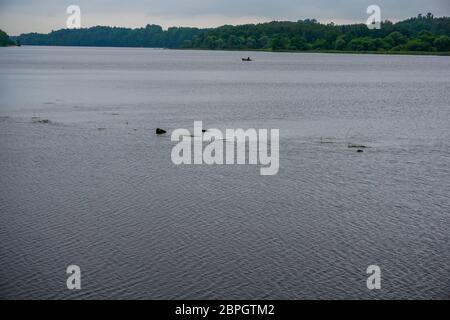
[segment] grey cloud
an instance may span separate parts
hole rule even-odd
[[[382,19],[398,20],[417,15],[419,13],[433,12],[436,16],[450,16],[450,0],[399,0],[395,1],[383,0],[275,0],[154,0],[61,0],[0,0],[0,28],[13,33],[36,31],[46,31],[62,28],[65,20],[65,8],[71,4],[78,4],[82,9],[85,26],[101,24],[130,26],[135,27],[154,22],[165,24],[165,21],[173,25],[196,25],[230,23],[237,22],[249,22],[269,20],[295,20],[309,18],[315,18],[320,21],[351,22],[363,22],[367,17],[365,10],[370,4],[377,4],[382,8]]]

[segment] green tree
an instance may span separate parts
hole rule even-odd
[[[290,39],[289,44],[288,46],[290,50],[306,50],[310,49],[310,47],[308,43],[307,44],[306,39],[298,35]]]
[[[355,38],[350,41],[347,46],[347,50],[354,51],[366,51],[368,50],[369,42],[367,38]]]
[[[228,48],[233,49],[238,49],[245,48],[245,40],[243,37],[239,37],[234,35],[230,35],[228,38],[227,45]]]
[[[224,48],[225,47],[225,43],[224,40],[219,38],[220,39],[215,40],[214,47],[215,49],[219,49],[219,50]]]
[[[190,40],[184,40],[181,46],[181,48],[188,48],[192,47],[192,41]]]
[[[288,49],[288,39],[285,37],[278,35],[271,39],[270,46],[270,48],[275,51],[280,50],[284,50]]]
[[[263,36],[258,39],[258,47],[261,48],[266,49],[268,48],[270,44],[270,40],[269,37],[265,36]]]
[[[395,31],[391,33],[384,39],[393,47],[398,46],[406,43],[407,42],[407,38],[401,33],[397,31]]]
[[[345,46],[346,46],[346,42],[343,36],[340,36],[336,39],[335,44],[335,50],[344,50]]]
[[[433,48],[429,42],[423,41],[419,39],[412,39],[408,41],[404,47],[405,50],[410,51],[433,51],[434,48]]]
[[[430,43],[430,44],[434,42],[434,37],[432,33],[428,31],[422,31],[418,33],[418,37],[421,41]]]
[[[254,37],[251,36],[246,39],[246,41],[245,46],[250,49],[254,49],[257,48],[257,42]]]
[[[203,43],[203,47],[209,49],[216,49],[216,41],[218,40],[216,36],[207,36]]]
[[[4,31],[0,30],[0,46],[8,46],[15,45],[15,44]]]
[[[439,51],[450,51],[450,37],[445,35],[443,35],[436,38],[433,43],[434,47]]]
[[[315,50],[327,49],[327,41],[324,39],[317,39],[312,43],[311,47],[314,51]]]

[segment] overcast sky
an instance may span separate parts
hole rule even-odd
[[[238,24],[264,22],[274,20],[296,20],[308,18],[315,18],[322,22],[334,22],[340,24],[344,23],[365,22],[367,18],[366,9],[370,4],[376,4],[381,7],[382,19],[397,21],[422,13],[431,12],[436,16],[450,16],[450,0],[68,0],[0,0],[0,28],[11,35],[16,35],[26,32],[47,32],[64,28],[67,20],[66,8],[72,4],[80,5],[82,15],[82,27],[101,25],[133,27],[140,27],[149,24],[158,24],[166,28],[170,26],[186,26],[211,27],[227,24]]]

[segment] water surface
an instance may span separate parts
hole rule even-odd
[[[283,299],[426,298],[441,299],[450,298],[450,145],[450,57],[190,51],[114,48],[78,48],[23,47],[0,49],[0,267],[0,299],[46,298],[167,299]],[[194,119],[211,128],[280,128],[280,172],[274,176],[260,176],[258,166],[242,165],[206,166],[175,166],[169,159],[173,145],[169,136],[155,136],[155,127],[192,129]],[[77,263],[82,269],[82,290],[75,292],[66,289],[66,266]],[[382,290],[370,291],[366,288],[366,268],[373,263],[382,267]],[[371,146],[361,153],[347,147],[349,142]],[[33,116],[51,119],[51,124],[32,123]],[[255,60],[249,64],[240,61],[249,55]]]

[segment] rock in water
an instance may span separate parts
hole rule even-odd
[[[166,132],[166,131],[160,128],[157,128],[156,130],[156,134],[165,134]]]

